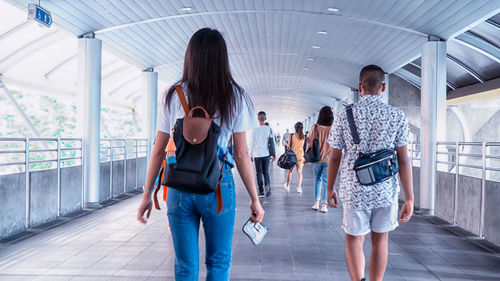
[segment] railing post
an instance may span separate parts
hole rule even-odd
[[[57,216],[58,218],[61,214],[61,159],[60,155],[61,151],[61,147],[60,142],[61,144],[61,139],[59,136],[57,139]]]
[[[485,194],[486,174],[486,143],[482,141],[482,171],[481,192],[481,199],[480,220],[479,238],[484,238],[484,226],[485,206]]]
[[[410,161],[411,165],[409,166],[413,167],[413,141],[411,141],[410,144]]]
[[[110,148],[109,146],[110,152],[110,199],[114,198],[113,197],[113,162],[113,140],[114,139],[110,138]]]
[[[123,144],[124,154],[123,152],[124,158],[124,174],[123,172],[124,178],[124,192],[122,193],[126,194],[127,192],[127,139],[123,139]]]
[[[29,137],[26,137],[25,140],[25,189],[26,187],[25,194],[25,201],[26,199],[25,206],[26,210],[25,211],[25,228],[30,228],[30,206],[31,197],[30,176],[30,172],[29,163],[30,155],[29,150],[30,152],[30,147],[29,143],[30,141]]]
[[[80,139],[81,149],[81,171],[82,175],[81,196],[81,208],[84,209],[85,205],[84,200],[85,202],[85,174],[84,169],[85,159],[84,155],[85,155],[85,148],[84,138],[82,138]]]
[[[456,141],[455,146],[455,174],[454,196],[454,208],[453,221],[453,225],[456,226],[457,225],[458,197],[459,174],[460,162],[459,163],[460,156],[460,146],[458,141]]]
[[[139,167],[138,162],[138,140],[136,137],[135,142],[135,154],[136,154],[135,165],[136,167],[135,172],[136,186],[135,184],[136,189],[140,188],[138,186],[138,165]]]

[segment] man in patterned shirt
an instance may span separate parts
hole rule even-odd
[[[328,174],[328,204],[332,207],[337,207],[337,196],[333,185],[343,156],[339,191],[343,206],[343,223],[342,227],[346,234],[346,261],[352,280],[364,280],[365,257],[363,251],[364,235],[371,233],[372,250],[369,269],[371,281],[383,280],[388,258],[388,232],[394,230],[398,225],[398,208],[399,180],[396,176],[375,185],[367,186],[361,185],[353,169],[354,163],[360,152],[371,153],[383,149],[396,149],[400,170],[399,174],[405,194],[405,202],[399,216],[399,222],[407,222],[413,214],[413,191],[410,165],[407,153],[407,146],[409,127],[406,115],[402,111],[382,102],[381,95],[385,89],[384,72],[381,68],[375,65],[368,65],[361,70],[358,87],[362,96],[359,102],[353,106],[354,120],[361,140],[359,146],[354,143],[349,126],[345,110],[338,113],[331,130],[328,142],[333,148],[330,156]]]

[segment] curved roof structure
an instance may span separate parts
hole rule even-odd
[[[70,97],[76,94],[76,39],[91,32],[104,41],[103,68],[103,103],[134,107],[140,100],[140,71],[151,68],[160,73],[160,89],[179,79],[186,45],[191,35],[201,27],[218,28],[225,36],[230,54],[230,62],[235,77],[250,94],[258,110],[264,110],[275,119],[286,118],[291,112],[298,119],[304,118],[324,105],[331,105],[335,99],[343,99],[357,83],[358,72],[363,65],[374,63],[418,86],[419,82],[419,61],[421,45],[430,36],[448,40],[448,84],[450,90],[496,78],[500,75],[499,24],[500,0],[389,1],[385,0],[289,1],[198,0],[186,1],[175,0],[167,1],[100,0],[76,1],[42,0],[41,5],[52,12],[55,25],[48,29],[26,21],[28,0],[2,0],[0,4],[1,17],[0,32],[0,72],[8,86],[25,88],[47,94]]]

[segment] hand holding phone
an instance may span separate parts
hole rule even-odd
[[[259,222],[254,222],[251,218],[247,220],[247,222],[243,225],[242,229],[244,233],[248,236],[254,245],[256,245],[260,244],[267,233],[267,227]]]

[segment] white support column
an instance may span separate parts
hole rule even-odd
[[[341,101],[337,99],[334,99],[333,105],[332,108],[333,113],[334,117],[334,119],[339,111],[341,105]]]
[[[382,101],[387,104],[389,103],[389,74],[385,74],[384,77],[385,86],[385,90],[382,94]]]
[[[153,145],[155,140],[157,127],[158,97],[158,73],[153,71],[153,69],[149,69],[142,72],[142,86],[143,96],[146,102],[146,115],[145,121],[146,123],[144,127],[146,130],[146,138],[148,139],[147,148],[147,162],[148,164],[152,151]]]
[[[360,92],[356,89],[353,88],[349,94],[348,99],[348,103],[350,104],[354,104],[358,102],[360,98]]]
[[[446,42],[440,41],[430,41],[422,44],[421,99],[421,116],[422,120],[421,135],[421,146],[422,156],[420,176],[420,208],[425,215],[434,215],[435,195],[436,157],[436,142],[446,140]]]
[[[92,34],[84,36],[89,38],[82,38],[78,39],[78,73],[79,77],[78,84],[79,104],[84,107],[79,109],[79,126],[82,132],[84,149],[84,208],[95,208],[99,207],[100,199],[100,121],[101,99],[101,87],[102,41],[94,38]]]

